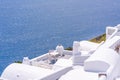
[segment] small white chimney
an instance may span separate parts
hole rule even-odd
[[[28,57],[24,57],[23,60],[23,62],[21,63],[25,64],[30,65],[30,61]]]
[[[56,50],[61,56],[63,55],[64,47],[61,45],[57,45]]]

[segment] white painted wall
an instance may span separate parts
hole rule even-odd
[[[105,47],[101,48],[100,48],[86,60],[84,64],[84,69],[87,71],[104,72],[106,72],[109,67],[114,66],[117,62],[119,58],[119,56],[117,52],[111,49],[107,48],[103,48]]]
[[[40,78],[34,79],[37,80],[57,80],[58,79],[63,75],[72,69],[72,65],[71,67],[67,67],[54,72],[55,73],[53,73],[49,75],[39,79]]]

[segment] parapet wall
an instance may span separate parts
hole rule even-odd
[[[54,72],[54,73],[51,74],[40,79],[35,79],[38,80],[57,80],[58,79],[63,75],[72,69],[72,66],[68,67],[67,67]]]

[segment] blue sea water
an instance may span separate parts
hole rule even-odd
[[[0,0],[0,75],[5,68],[7,66],[15,61],[17,61],[22,60],[24,56],[28,56],[30,59],[48,52],[48,50],[53,49],[55,48],[57,44],[61,44],[66,47],[72,46],[73,41],[76,40],[78,41],[83,40],[87,40],[105,32],[105,27],[110,25],[111,26],[115,26],[115,25],[120,23],[120,0]]]

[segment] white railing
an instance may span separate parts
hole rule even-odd
[[[73,52],[68,50],[64,50],[63,53],[64,54],[68,55],[72,55]]]
[[[34,58],[29,61],[39,61],[43,59],[47,59],[48,57],[48,53],[44,54],[35,58]]]

